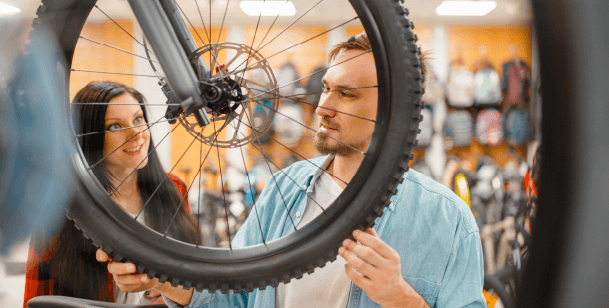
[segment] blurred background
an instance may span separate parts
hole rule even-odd
[[[523,239],[512,233],[514,221],[528,228],[526,217],[517,215],[527,202],[524,179],[541,138],[541,99],[538,54],[531,6],[528,0],[469,1],[479,5],[471,7],[451,7],[453,1],[431,0],[406,0],[403,5],[408,8],[421,49],[428,52],[424,117],[411,167],[452,189],[469,204],[479,225],[485,251],[485,271],[491,275],[519,261],[508,242]],[[70,86],[70,98],[90,81],[104,79],[117,81],[135,88],[144,94],[150,104],[164,104],[166,100],[148,60],[130,54],[145,55],[144,47],[127,34],[140,39],[143,35],[125,0],[101,0],[88,18],[75,51]],[[321,86],[318,78],[306,77],[327,65],[326,53],[335,44],[364,30],[354,22],[308,42],[297,53],[285,52],[269,59],[279,85],[299,80],[292,86],[281,89],[281,95],[309,103],[296,105],[293,100],[279,99],[278,110],[315,128],[315,110]],[[191,206],[200,200],[219,202],[223,193],[218,185],[220,168],[233,173],[232,180],[225,181],[233,219],[237,223],[244,219],[270,174],[259,151],[246,147],[248,172],[242,171],[241,154],[229,149],[221,149],[222,159],[213,159],[200,176],[202,184],[190,192]],[[197,30],[193,35],[197,41],[197,33],[209,33],[220,41],[250,44],[256,32],[257,13],[248,11],[240,1],[198,0],[199,5],[219,10],[229,4],[226,26],[219,15],[204,27],[199,18],[190,19]],[[332,1],[326,1],[264,49],[262,55],[269,55],[341,24],[350,10],[333,6]],[[277,168],[283,168],[300,159],[294,152],[307,158],[318,155],[312,145],[313,133],[276,116],[269,136],[282,142],[288,149],[268,140],[261,146],[279,160]],[[196,181],[199,151],[186,151],[193,137],[181,126],[156,149],[166,170],[176,165],[173,172],[185,183]],[[0,286],[13,305],[22,306],[27,242],[22,242],[1,260],[5,265]],[[0,0],[0,19],[14,21],[17,27],[28,28],[41,2],[36,0]],[[277,19],[278,25],[287,25],[317,0],[295,2],[294,10]],[[224,225],[208,231],[220,246],[227,245]],[[161,123],[152,130],[153,138],[160,139],[171,129],[169,123]],[[150,107],[153,118],[163,117],[165,107]],[[195,1],[189,1],[181,8],[187,12],[196,11]],[[496,305],[495,293],[488,295],[489,305]],[[283,27],[279,27],[268,34],[275,36]],[[27,35],[17,41],[25,46]],[[250,189],[246,177],[256,185]],[[219,225],[226,219],[217,216]]]

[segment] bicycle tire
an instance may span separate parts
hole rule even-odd
[[[95,180],[77,158],[74,165],[79,179],[79,205],[68,209],[68,216],[84,234],[116,260],[136,264],[138,272],[147,273],[149,277],[187,288],[240,292],[277,285],[302,276],[336,259],[338,249],[345,238],[352,238],[351,231],[373,226],[376,218],[381,216],[384,208],[390,204],[390,197],[394,195],[411,158],[421,117],[419,112],[423,107],[421,96],[423,92],[419,49],[416,45],[417,38],[412,31],[414,26],[400,0],[350,0],[364,26],[372,44],[378,74],[379,100],[376,125],[369,148],[358,171],[339,199],[333,203],[331,215],[316,224],[318,228],[310,232],[294,233],[265,245],[232,250],[207,249],[204,254],[195,255],[195,245],[179,243],[130,220],[121,209],[114,206],[108,194],[100,190]],[[76,43],[87,16],[95,4],[96,0],[42,0],[34,27],[39,23],[47,24],[56,32],[70,68]],[[69,81],[69,68],[63,70]]]

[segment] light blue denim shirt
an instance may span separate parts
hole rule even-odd
[[[464,202],[449,189],[411,169],[404,176],[404,182],[398,186],[398,193],[391,198],[392,203],[376,221],[374,228],[382,239],[400,254],[402,276],[427,302],[432,307],[487,307],[482,293],[483,283],[483,258],[479,231],[470,210]],[[274,175],[266,186],[256,204],[265,239],[269,241],[286,235],[294,230],[286,215],[287,208],[296,226],[303,215],[295,216],[296,211],[303,214],[307,199],[304,191],[311,192],[319,167],[325,167],[331,160],[326,156],[307,161],[299,162]],[[228,294],[203,292],[194,292],[191,302],[187,307],[193,308],[206,307],[243,307],[266,308],[275,306],[275,288],[269,287],[249,293]],[[244,247],[263,243],[256,214],[252,212],[231,243],[233,247]],[[351,283],[347,308],[379,307],[362,289]],[[170,307],[181,307],[166,298],[164,299]],[[277,186],[281,188],[282,196],[278,193]],[[283,206],[284,199],[288,206]]]

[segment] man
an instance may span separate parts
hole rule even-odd
[[[391,198],[392,203],[377,220],[375,226],[364,232],[357,230],[352,233],[357,242],[346,239],[339,250],[340,258],[309,275],[276,288],[271,287],[246,294],[228,294],[186,291],[166,292],[164,284],[152,281],[142,274],[135,275],[135,267],[129,264],[111,263],[109,269],[120,289],[137,291],[144,287],[154,287],[166,296],[167,303],[173,307],[177,303],[191,307],[374,307],[487,307],[482,293],[483,277],[482,251],[477,227],[469,208],[452,191],[412,170],[406,173],[396,195]],[[313,198],[306,198],[297,184],[282,192],[283,198],[294,202],[284,207],[279,200],[275,185],[267,185],[257,202],[264,232],[269,236],[268,241],[292,232],[293,228],[269,227],[280,225],[271,223],[287,216],[286,207],[303,214],[293,222],[299,227],[307,223],[320,213],[321,209],[311,199],[317,200],[325,208],[340,194],[355,173],[364,156],[351,147],[365,152],[375,124],[362,118],[375,118],[378,94],[376,70],[372,53],[361,54],[371,48],[366,36],[360,35],[336,46],[329,56],[333,64],[323,77],[324,91],[316,111],[320,119],[320,127],[314,143],[319,152],[328,155],[312,160],[321,170],[307,162],[296,163],[275,176],[278,183],[310,183],[306,188],[307,194]],[[258,222],[252,216],[241,228],[233,241],[233,247],[242,247],[262,243]],[[107,256],[100,251],[99,261],[107,261]]]

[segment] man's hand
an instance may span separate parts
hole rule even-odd
[[[152,289],[161,283],[156,279],[151,279],[145,274],[137,274],[135,265],[130,263],[122,263],[114,261],[103,250],[99,249],[96,253],[96,259],[100,262],[108,262],[108,271],[112,274],[117,287],[124,292],[137,292]]]
[[[401,270],[400,257],[396,251],[379,238],[378,234],[372,228],[368,228],[366,233],[359,230],[353,231],[353,236],[359,243],[347,239],[343,242],[343,246],[338,250],[339,254],[349,263],[345,265],[346,273],[351,280],[358,286],[364,290],[369,298],[383,307],[429,307],[426,302],[403,278],[401,274]]]

